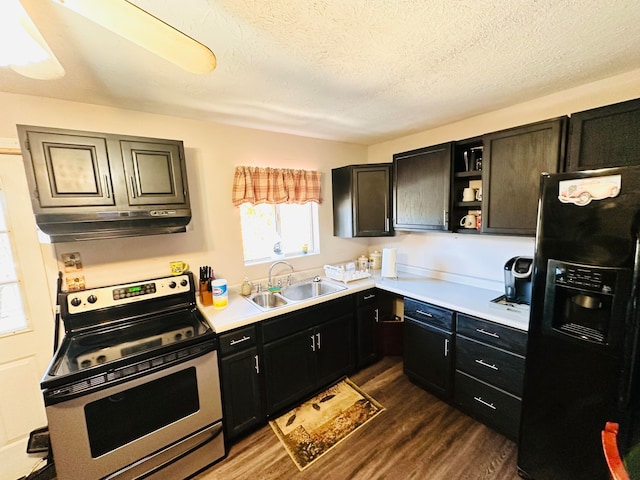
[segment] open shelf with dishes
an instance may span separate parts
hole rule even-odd
[[[482,201],[482,167],[483,145],[481,136],[457,142],[454,147],[452,163],[451,196],[451,230],[460,233],[479,233],[481,229]]]

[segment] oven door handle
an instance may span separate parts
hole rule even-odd
[[[114,473],[103,478],[103,480],[120,480],[132,478],[145,478],[158,472],[173,463],[193,453],[207,445],[216,439],[223,432],[223,424],[220,422],[208,431],[204,440],[192,446],[188,445],[190,439],[186,439],[176,444],[173,444],[159,451],[121,469]],[[158,463],[154,466],[147,465],[148,461],[154,463],[154,459],[158,459],[162,463]],[[173,450],[179,447],[187,448],[180,453],[173,452]],[[162,459],[168,454],[171,456],[166,460]],[[187,445],[181,445],[182,442]]]

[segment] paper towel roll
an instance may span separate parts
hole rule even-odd
[[[382,254],[382,258],[381,277],[387,277],[396,278],[397,276],[396,266],[397,248],[384,248]]]

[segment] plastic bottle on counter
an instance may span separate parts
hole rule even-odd
[[[240,291],[241,295],[245,296],[249,296],[250,295],[252,290],[252,286],[247,277],[246,276],[241,286]]]

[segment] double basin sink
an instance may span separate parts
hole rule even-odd
[[[307,281],[294,284],[290,286],[284,287],[278,292],[261,292],[253,294],[246,298],[252,303],[263,310],[270,310],[275,308],[282,307],[297,302],[307,300],[325,295],[331,294],[346,289],[346,287],[330,283],[323,280],[317,281]]]

